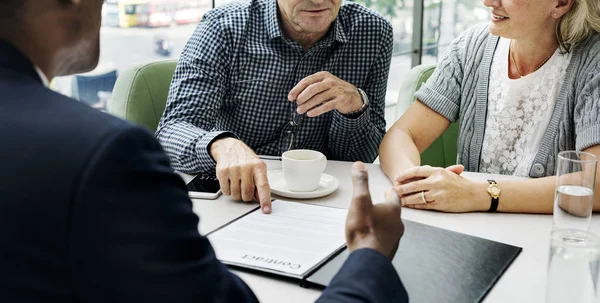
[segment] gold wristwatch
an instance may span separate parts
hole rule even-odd
[[[492,199],[490,208],[487,212],[496,212],[499,202],[499,197],[501,193],[501,191],[500,187],[495,180],[487,180],[489,183],[489,187],[488,185],[487,191],[490,195]]]

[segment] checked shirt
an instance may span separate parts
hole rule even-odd
[[[320,71],[327,71],[339,78],[365,91],[369,99],[369,105],[362,113],[351,116],[344,115],[334,110],[315,118],[304,118],[301,126],[295,130],[294,149],[309,149],[321,151],[331,160],[372,162],[378,156],[378,148],[385,132],[385,96],[393,43],[391,25],[375,12],[353,3],[343,5],[328,34],[308,50],[304,50],[298,43],[285,37],[279,24],[276,0],[252,0],[244,3],[230,3],[212,10],[205,15],[182,52],[172,81],[165,111],[161,119],[156,135],[170,158],[175,169],[183,172],[214,176],[216,163],[207,150],[211,142],[223,136],[233,136],[239,138],[260,155],[280,156],[290,145],[292,127],[289,122],[296,118],[296,104],[287,100],[288,92],[303,78]]]

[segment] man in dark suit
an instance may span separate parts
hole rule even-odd
[[[172,170],[160,146],[146,130],[97,111],[48,89],[47,84],[53,77],[92,70],[98,62],[100,17],[103,0],[2,0],[0,4],[0,239],[0,302],[235,302],[256,301],[256,297],[246,285],[217,260],[208,240],[197,232],[198,219],[194,213],[183,182]],[[336,302],[361,301],[407,301],[407,296],[398,276],[390,262],[403,231],[398,201],[372,205],[368,190],[366,168],[358,162],[353,169],[355,192],[346,226],[347,242],[352,254],[320,300]]]

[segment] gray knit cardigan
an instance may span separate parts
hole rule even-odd
[[[463,164],[466,170],[477,172],[479,168],[487,113],[489,75],[493,57],[499,38],[490,34],[487,25],[475,25],[462,34],[452,43],[430,78],[414,96],[422,102],[454,123],[459,118],[458,163]],[[557,152],[568,150],[582,150],[600,143],[600,33],[596,33],[573,49],[573,53],[548,127],[529,173],[530,177],[540,177],[554,175]]]

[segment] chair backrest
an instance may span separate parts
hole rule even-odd
[[[421,165],[429,165],[437,167],[445,167],[456,164],[457,156],[458,126],[458,121],[450,124],[447,130],[429,146],[421,155]],[[436,65],[419,65],[411,69],[404,79],[400,92],[396,109],[396,121],[416,99],[414,94],[431,75],[435,69]]]
[[[120,72],[114,87],[111,100],[108,107],[109,113],[137,124],[142,125],[155,132],[166,105],[170,84],[177,64],[177,60],[166,60],[135,66],[124,71]]]

